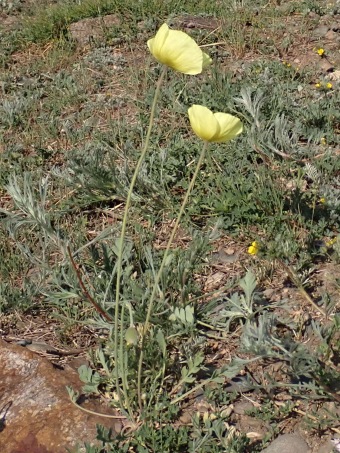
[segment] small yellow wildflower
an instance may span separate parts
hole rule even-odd
[[[257,241],[254,241],[248,248],[248,253],[251,255],[256,255],[258,253],[259,249],[259,245]]]
[[[326,198],[325,197],[321,197],[319,200],[319,201],[321,204],[325,204],[326,202]]]
[[[210,57],[202,51],[196,42],[187,34],[181,31],[168,29],[170,28],[164,23],[159,29],[154,38],[148,40],[147,44],[150,51],[157,61],[175,70],[185,74],[194,75],[201,73],[204,68],[212,61]]]
[[[327,90],[328,89],[331,89],[333,87],[332,83],[328,82],[326,85]]]
[[[323,56],[325,54],[325,50],[322,48],[317,49],[316,51],[319,56]]]
[[[242,132],[243,126],[240,120],[232,115],[220,112],[214,113],[211,110],[204,106],[198,105],[194,105],[188,109],[188,114],[191,126],[196,135],[205,141],[219,143],[226,142],[234,138]]]
[[[329,240],[325,242],[325,245],[330,248],[331,247],[337,242],[337,237],[334,238]]]
[[[286,65],[288,68],[292,66],[291,65],[290,63],[286,63],[288,64]]]
[[[321,87],[321,83],[319,82],[318,81],[315,85],[316,88],[320,88]]]
[[[326,145],[327,143],[326,139],[323,137],[320,139],[320,144],[322,145]]]

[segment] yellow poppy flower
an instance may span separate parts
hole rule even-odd
[[[203,69],[212,61],[210,57],[202,51],[195,41],[188,35],[182,31],[174,30],[170,30],[167,24],[163,24],[158,31],[154,38],[148,40],[147,44],[150,51],[157,61],[175,70],[185,74],[194,75],[201,73]]]
[[[239,119],[229,114],[218,112],[219,113],[214,113],[206,107],[199,105],[194,105],[188,109],[188,113],[191,126],[197,136],[206,141],[220,143],[229,141],[241,133],[243,129],[243,125]]]

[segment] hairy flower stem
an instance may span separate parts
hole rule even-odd
[[[142,345],[140,353],[138,369],[137,387],[138,391],[138,401],[141,412],[142,410],[142,390],[141,385],[142,375],[143,357],[144,345],[151,315],[156,294],[159,288],[159,284],[171,246],[178,228],[190,195],[195,183],[201,166],[204,160],[206,152],[209,143],[205,141],[193,175],[183,201],[174,226],[167,244],[160,267],[156,276],[154,283],[152,292],[150,296],[146,318],[143,326],[142,339]]]
[[[145,157],[148,148],[155,115],[156,107],[160,92],[160,89],[166,73],[167,68],[164,66],[156,86],[154,97],[151,109],[148,129],[143,148],[135,169],[129,188],[126,200],[124,213],[119,243],[118,246],[117,265],[116,288],[114,327],[114,346],[115,368],[115,377],[117,394],[122,407],[126,407],[131,418],[133,421],[134,418],[129,398],[125,379],[122,379],[124,398],[124,403],[122,400],[122,396],[120,388],[119,375],[120,364],[124,362],[122,353],[123,349],[123,344],[120,345],[120,358],[118,354],[119,315],[120,301],[120,289],[122,273],[123,252],[124,246],[124,239],[126,234],[128,214],[131,203],[132,194],[140,169]],[[120,327],[122,332],[124,329],[124,320],[121,318]],[[123,338],[122,336],[120,341],[122,344]],[[124,375],[124,366],[123,366],[122,372]]]

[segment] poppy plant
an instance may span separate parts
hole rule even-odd
[[[158,31],[154,38],[148,40],[147,44],[150,51],[157,61],[179,72],[190,75],[196,75],[202,72],[202,71],[211,61],[210,57],[202,51],[195,41],[188,35],[181,31],[169,29],[168,24],[163,24]]]
[[[206,107],[199,105],[194,105],[188,109],[188,113],[191,126],[197,136],[206,141],[218,143],[227,142],[240,134],[243,130],[243,126],[240,120],[232,115],[220,112],[214,113]]]

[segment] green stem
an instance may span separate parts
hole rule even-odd
[[[142,410],[142,395],[141,380],[142,376],[143,354],[145,338],[146,336],[156,294],[163,271],[170,249],[182,217],[190,195],[193,188],[201,166],[205,157],[206,150],[209,142],[205,142],[200,155],[192,178],[184,198],[178,215],[170,237],[167,244],[160,267],[156,276],[149,302],[147,313],[143,328],[142,337],[142,345],[140,353],[138,368],[137,386],[138,394],[138,401],[141,412]]]
[[[125,309],[125,305],[123,302],[121,310],[121,321],[120,340],[120,344],[119,357],[118,361],[121,372],[123,392],[124,397],[124,401],[127,407],[128,413],[132,419],[132,411],[128,394],[128,388],[126,372],[127,368],[127,358],[124,354],[124,323]]]
[[[166,73],[166,66],[164,66],[156,86],[156,89],[151,109],[148,129],[143,148],[135,169],[129,188],[126,201],[120,237],[118,245],[117,267],[116,286],[115,311],[114,340],[115,371],[116,388],[119,400],[122,401],[122,396],[120,388],[119,379],[118,352],[118,336],[119,314],[120,288],[122,273],[123,252],[124,240],[126,232],[128,214],[131,202],[133,191],[140,169],[145,157],[149,144],[156,109],[156,105],[160,94],[160,89]],[[134,419],[129,400],[125,402],[129,414],[132,420]],[[124,321],[122,318],[121,323],[121,329],[124,330]]]

